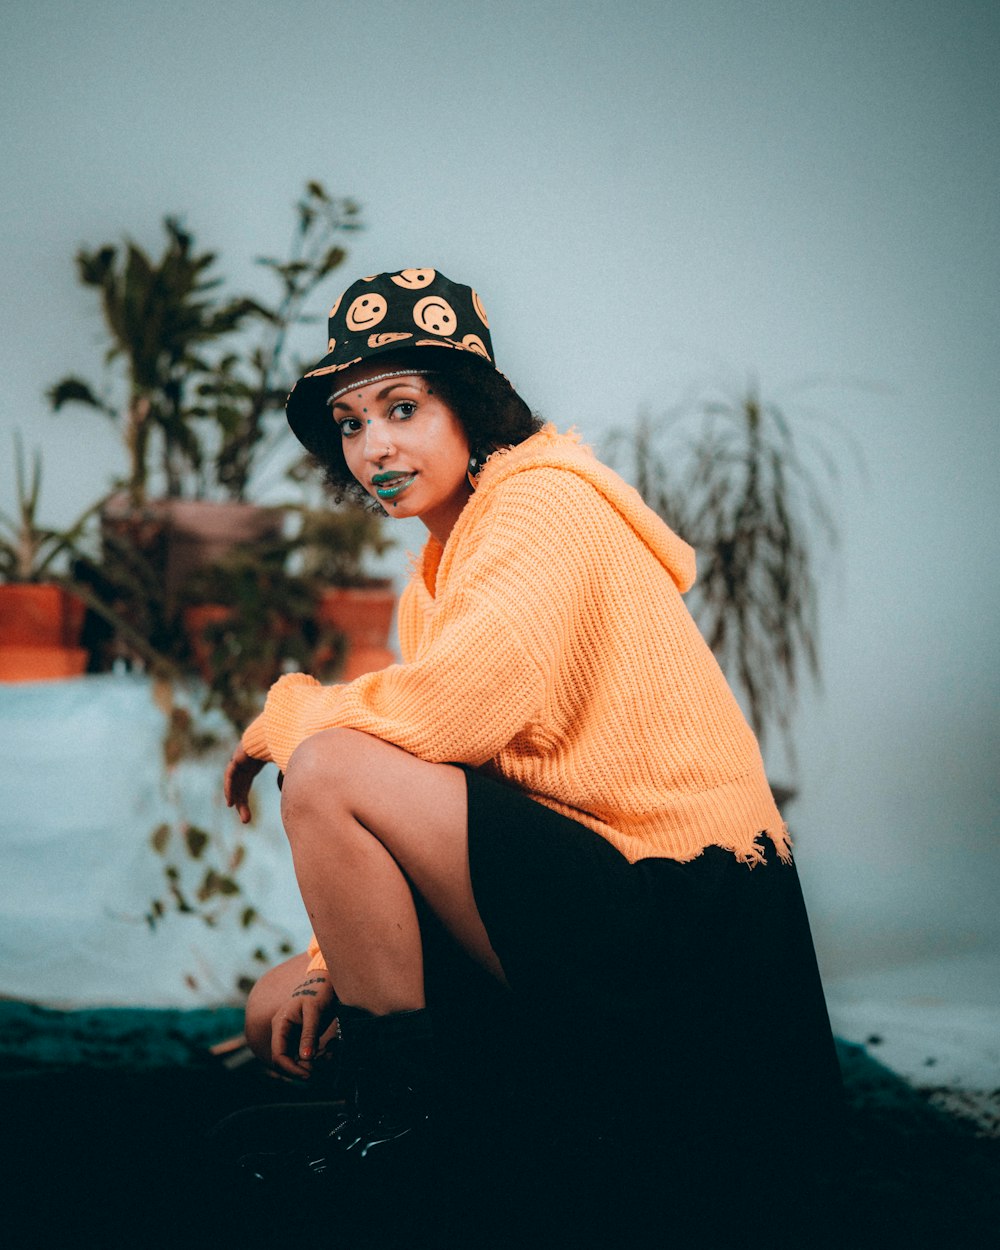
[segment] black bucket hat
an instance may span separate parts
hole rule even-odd
[[[365,277],[350,285],[335,302],[329,314],[328,353],[296,383],[285,404],[288,422],[297,439],[313,453],[322,449],[331,419],[328,403],[337,373],[381,355],[414,349],[433,349],[441,358],[434,367],[444,362],[443,350],[459,350],[480,357],[486,366],[495,367],[487,314],[477,293],[470,287],[452,281],[433,268],[415,268]]]

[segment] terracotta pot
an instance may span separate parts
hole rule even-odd
[[[281,509],[231,501],[155,499],[136,507],[125,492],[114,496],[103,506],[101,518],[103,532],[123,538],[133,545],[155,569],[162,570],[167,591],[175,594],[194,571],[223,557],[235,547],[245,544],[250,545],[279,537],[284,516]]]
[[[79,676],[85,671],[88,657],[87,651],[82,648],[40,645],[0,645],[0,681],[5,683],[56,680]]]
[[[322,592],[317,608],[317,622],[323,627],[332,629],[344,636],[347,645],[341,676],[342,680],[349,681],[362,674],[383,668],[395,662],[396,658],[388,644],[396,598],[389,579],[361,587],[335,587]]]
[[[168,532],[166,582],[169,590],[177,590],[199,568],[216,562],[236,547],[244,545],[251,546],[280,537],[283,517],[281,509],[231,501],[171,500],[162,504],[168,519]]]
[[[185,607],[182,614],[183,622],[198,672],[206,683],[210,683],[213,675],[212,656],[214,647],[207,635],[210,627],[230,620],[233,614],[233,608],[220,604],[204,604]]]
[[[86,609],[82,599],[60,586],[48,583],[6,583],[0,586],[0,646],[75,648],[80,641]]]

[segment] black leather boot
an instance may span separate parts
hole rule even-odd
[[[343,1070],[348,1078],[348,1094],[343,1115],[328,1134],[325,1156],[312,1160],[309,1168],[318,1175],[344,1157],[363,1159],[392,1155],[401,1156],[425,1145],[434,1096],[434,1051],[430,1017],[426,1008],[377,1016],[363,1009],[341,1005],[339,1023]]]
[[[341,1004],[339,1008],[339,1083],[344,1095],[343,1104],[331,1105],[332,1117],[325,1135],[316,1134],[314,1118],[300,1150],[250,1153],[238,1160],[242,1176],[259,1184],[284,1184],[350,1174],[357,1179],[381,1173],[386,1166],[407,1170],[409,1160],[419,1158],[422,1167],[430,1141],[429,1127],[435,1094],[434,1057],[430,1016],[426,1009],[376,1016],[366,1010]]]

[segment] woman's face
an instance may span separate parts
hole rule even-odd
[[[357,386],[334,401],[331,413],[340,430],[346,466],[366,490],[381,502],[391,516],[420,518],[435,537],[444,543],[471,492],[467,477],[470,449],[463,426],[452,408],[434,393],[434,374],[397,376]],[[351,371],[350,381],[389,372],[391,365],[384,361],[372,361]]]

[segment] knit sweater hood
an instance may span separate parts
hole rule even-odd
[[[515,474],[540,469],[568,470],[596,489],[608,502],[666,570],[681,593],[687,592],[695,581],[695,551],[668,527],[659,516],[648,507],[638,492],[613,471],[596,459],[589,447],[579,441],[574,430],[561,435],[553,424],[547,424],[540,432],[519,445],[496,452],[489,457],[477,481],[477,499],[482,507],[492,491]]]

